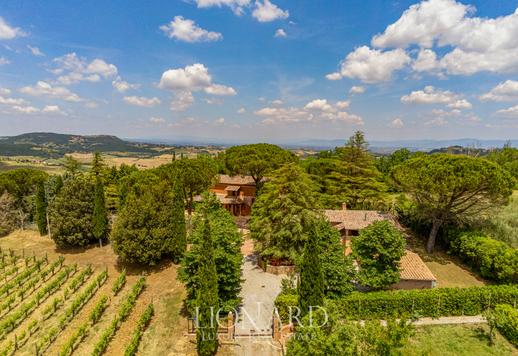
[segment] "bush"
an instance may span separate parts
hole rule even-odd
[[[345,318],[358,319],[383,319],[405,317],[418,315],[422,317],[458,316],[467,315],[479,315],[488,309],[492,309],[498,304],[508,304],[515,305],[518,301],[518,285],[496,285],[492,286],[463,288],[444,288],[413,290],[383,291],[365,293],[354,292],[343,298],[327,301],[324,306],[330,311],[335,311]],[[290,294],[279,294],[274,302],[282,322],[288,322],[291,305],[294,316],[296,313],[294,309],[298,304],[297,296]]]
[[[508,304],[500,304],[495,307],[495,311],[496,325],[499,331],[514,345],[518,347],[518,309]]]
[[[450,243],[450,251],[460,257],[473,268],[480,273],[482,277],[495,280],[502,283],[518,283],[518,250],[511,247],[505,243],[485,236],[478,232],[464,232],[457,235]]]

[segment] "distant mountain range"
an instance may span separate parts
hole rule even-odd
[[[162,150],[168,148],[163,145],[151,144],[131,142],[123,140],[115,136],[105,135],[97,135],[89,136],[48,133],[38,132],[40,133],[28,133],[15,136],[5,137],[0,137],[0,155],[7,156],[28,156],[51,157],[62,157],[65,153],[80,152],[129,152],[141,154],[154,155],[165,152]]]
[[[62,157],[65,153],[80,152],[120,152],[147,155],[157,155],[165,153],[171,153],[176,148],[191,146],[229,146],[247,143],[235,141],[230,142],[222,139],[198,138],[187,137],[174,139],[159,139],[147,138],[124,140],[112,135],[96,135],[88,136],[40,132],[38,133],[28,133],[15,136],[0,137],[0,156],[23,156]],[[389,153],[400,148],[407,148],[414,151],[431,151],[454,146],[481,149],[497,148],[509,143],[513,146],[518,146],[518,140],[484,140],[469,138],[464,139],[442,140],[412,140],[390,141],[369,141],[371,151],[378,153]],[[326,140],[313,139],[288,142],[272,142],[287,148],[305,148],[319,150],[330,149],[344,145],[346,139]]]

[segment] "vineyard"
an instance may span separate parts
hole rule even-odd
[[[55,258],[19,255],[12,250],[0,250],[0,356],[15,355],[40,355],[49,354],[66,356],[71,355],[96,355],[109,354],[110,343],[133,310],[139,297],[146,287],[145,277],[139,277],[133,284],[126,280],[126,271],[110,276],[106,268],[95,268],[90,265],[67,264],[62,256]],[[118,352],[133,356],[137,353],[142,335],[153,318],[154,306],[150,302],[141,314],[137,316],[138,322],[128,326],[133,332],[124,350]]]

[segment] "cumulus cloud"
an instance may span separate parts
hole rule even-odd
[[[244,114],[246,111],[247,110],[243,107],[239,108],[241,109],[238,109],[237,113],[240,114]]]
[[[406,48],[415,44],[422,48],[413,66],[415,71],[443,70],[450,74],[457,75],[469,75],[482,71],[502,73],[518,70],[518,38],[516,34],[518,30],[518,11],[508,15],[495,18],[485,18],[473,16],[476,11],[474,6],[463,4],[454,0],[427,0],[409,7],[396,22],[388,26],[385,31],[372,39],[372,46],[380,48]],[[429,49],[435,47],[452,49],[439,59],[434,52]]]
[[[334,73],[330,73],[325,76],[326,78],[327,79],[333,81],[339,80],[343,78],[341,74],[338,72],[332,72]]]
[[[0,95],[9,95],[11,94],[11,90],[7,88],[4,88],[0,87]]]
[[[76,94],[72,92],[67,88],[58,86],[54,86],[47,82],[43,81],[39,81],[33,86],[26,86],[19,89],[19,93],[20,92],[27,95],[36,96],[40,96],[59,99],[70,102],[79,102],[83,100]]]
[[[274,35],[275,38],[286,38],[287,36],[287,35],[284,29],[280,28],[278,29],[277,29]]]
[[[237,94],[235,90],[231,87],[230,87],[223,85],[217,84],[213,84],[203,89],[207,94],[221,96],[233,96]]]
[[[265,107],[254,112],[255,115],[263,117],[262,124],[267,125],[292,124],[297,123],[318,123],[325,122],[342,123],[359,125],[363,125],[363,121],[361,117],[341,110],[339,106],[343,106],[343,102],[331,104],[325,99],[316,99],[309,102],[302,107]]]
[[[170,110],[176,112],[183,111],[190,107],[194,102],[194,98],[191,92],[189,91],[179,91],[174,94],[173,99],[170,106]]]
[[[34,47],[29,45],[27,45],[27,47],[34,56],[45,56],[45,55],[38,47]]]
[[[54,114],[61,114],[61,115],[65,114],[60,108],[58,105],[46,105],[42,110],[43,113]]]
[[[402,119],[400,118],[395,118],[389,123],[389,127],[394,128],[400,128],[404,127],[404,123]]]
[[[448,90],[443,90],[437,89],[432,86],[427,86],[422,90],[413,91],[409,94],[401,97],[401,102],[407,104],[446,104],[449,108],[456,109],[469,109],[473,106],[466,99],[462,99],[460,95]]]
[[[141,85],[137,84],[132,84],[125,81],[119,76],[118,76],[112,81],[112,85],[117,91],[121,92],[125,92],[132,89],[136,89]]]
[[[496,114],[500,116],[508,117],[513,118],[518,118],[518,105],[514,106],[513,106],[506,109],[502,109],[497,111]]]
[[[256,0],[255,4],[255,8],[252,13],[252,16],[260,22],[269,22],[281,19],[285,19],[289,17],[289,11],[280,9],[277,5],[272,3],[268,0],[263,0],[263,2]]]
[[[441,127],[442,126],[446,126],[448,123],[448,121],[441,117],[438,117],[425,122],[425,125],[430,126],[437,126]]]
[[[364,86],[352,86],[350,90],[349,91],[350,94],[360,94],[364,93],[366,89],[365,88]]]
[[[0,18],[0,40],[9,40],[13,39],[17,37],[21,37],[27,35],[19,28],[10,26],[1,16]]]
[[[8,97],[0,96],[0,104],[3,105],[23,105],[27,102],[23,99],[21,98],[12,98]],[[10,91],[5,93],[7,96],[10,92]]]
[[[208,31],[200,27],[192,20],[183,18],[182,16],[175,16],[169,24],[160,26],[160,28],[169,38],[192,43],[197,42],[209,42],[221,40],[223,37],[221,33],[217,32]]]
[[[107,79],[117,75],[118,71],[116,66],[108,63],[101,59],[97,58],[89,62],[85,58],[77,56],[77,53],[70,53],[60,57],[54,58],[55,68],[51,69],[51,72],[58,76],[57,81],[62,84],[67,85],[76,83],[83,81],[97,82],[103,79]]]
[[[328,79],[335,80],[341,77],[346,77],[360,80],[366,83],[376,83],[390,80],[394,71],[401,69],[411,61],[410,57],[403,49],[399,49],[384,51],[376,49],[372,49],[366,46],[362,46],[347,55],[345,59],[342,61],[339,73],[333,73],[327,76]]]
[[[499,101],[497,102],[505,101],[509,101],[518,100],[518,81],[511,80],[507,80],[504,82],[500,83],[495,87],[488,92],[480,96],[479,99],[483,101]]]
[[[2,65],[6,65],[11,63],[9,59],[8,61],[8,59],[4,57],[0,57],[0,66]]]
[[[163,124],[165,123],[165,119],[161,117],[151,117],[150,119],[149,117],[149,122],[151,122],[153,124]]]
[[[198,8],[219,7],[227,6],[227,7],[231,8],[233,12],[237,15],[242,15],[244,11],[244,8],[249,6],[252,0],[194,0]]]
[[[149,97],[135,96],[128,96],[123,98],[124,101],[129,104],[137,106],[146,107],[152,107],[157,105],[161,103],[160,99],[156,97],[148,98]]]
[[[350,101],[346,100],[347,101],[340,101],[336,102],[335,106],[339,109],[344,110],[342,109],[347,109],[350,105]]]
[[[214,124],[219,125],[224,125],[225,123],[225,118],[221,117],[217,119],[214,122]]]
[[[40,111],[39,109],[32,106],[13,106],[11,109],[16,112],[23,114],[32,114],[36,113]]]

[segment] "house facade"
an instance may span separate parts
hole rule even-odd
[[[251,208],[256,196],[256,186],[255,182],[251,176],[239,176],[219,175],[218,181],[211,189],[212,192],[216,194],[222,205],[226,209],[234,216],[249,216],[251,213]]]
[[[333,227],[340,231],[344,253],[348,256],[352,251],[351,246],[352,238],[358,235],[362,229],[377,221],[387,220],[398,226],[394,217],[389,214],[370,210],[349,210],[344,203],[341,210],[325,210],[324,215]],[[434,288],[436,285],[436,278],[419,256],[419,255],[407,249],[400,262],[400,281],[389,288],[394,289],[413,289]]]

